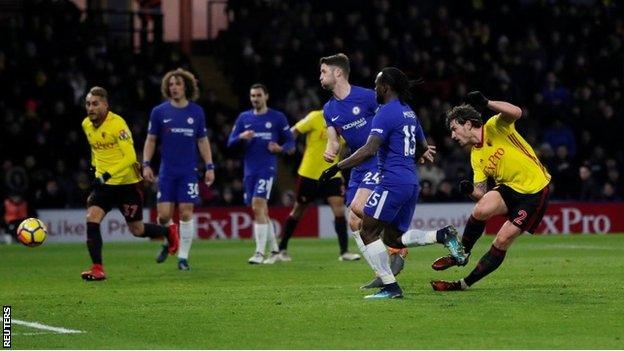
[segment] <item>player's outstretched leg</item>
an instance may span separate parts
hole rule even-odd
[[[435,270],[444,270],[454,266],[465,266],[467,263],[473,247],[476,242],[481,236],[485,229],[486,222],[477,219],[471,215],[466,225],[462,238],[462,243],[467,258],[460,264],[453,256],[444,256],[437,259],[433,262],[432,267]]]

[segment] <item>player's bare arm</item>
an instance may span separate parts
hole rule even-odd
[[[487,182],[482,182],[476,183],[475,182],[473,191],[469,196],[472,200],[477,201],[481,199],[485,194],[487,191]]]
[[[368,136],[367,143],[357,150],[350,156],[346,159],[341,161],[336,165],[340,169],[346,169],[351,168],[360,164],[372,157],[375,156],[380,146],[382,145],[383,141],[381,138],[375,135]]]
[[[507,121],[511,123],[521,118],[522,116],[522,112],[521,108],[517,106],[507,102],[501,101],[489,101],[487,106],[492,110],[501,113],[502,117]]]
[[[435,158],[436,153],[436,147],[433,145],[429,145],[426,140],[424,140],[416,145],[416,150],[415,159],[421,164],[428,162],[433,163]]]
[[[502,116],[507,122],[512,123],[522,117],[522,111],[520,107],[504,101],[496,101],[487,99],[480,91],[474,91],[467,94],[466,101],[471,105],[480,109],[488,108],[496,112],[501,113]]]
[[[148,134],[144,145],[143,154],[143,176],[146,181],[151,182],[155,182],[155,178],[152,167],[150,166],[150,162],[154,154],[156,145],[156,141],[157,137],[154,135]]]
[[[291,133],[293,134],[293,138],[295,138],[296,139],[301,133],[297,130],[295,126],[294,126],[290,128]]]
[[[360,164],[372,157],[375,156],[379,148],[383,144],[383,140],[379,137],[375,135],[370,135],[367,140],[366,144],[361,147],[352,154],[352,155],[336,164],[335,164],[323,171],[318,181],[322,183],[326,182],[342,169],[346,169],[351,168]]]
[[[213,184],[215,179],[214,166],[213,162],[212,157],[210,142],[208,137],[198,138],[197,142],[198,148],[202,158],[206,166],[204,178],[205,183],[209,185]]]
[[[331,127],[327,127],[327,135],[328,139],[326,149],[323,156],[324,160],[329,163],[333,162],[338,154],[340,147],[340,145],[337,132],[336,132],[335,128],[330,126]]]

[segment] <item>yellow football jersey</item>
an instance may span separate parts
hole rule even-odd
[[[524,140],[516,130],[514,123],[507,121],[499,114],[489,119],[483,126],[482,144],[473,146],[471,152],[471,163],[474,173],[474,183],[485,182],[488,177],[492,177],[497,184],[503,184],[522,194],[533,194],[539,192],[550,182],[551,176],[539,160],[531,146]]]
[[[328,163],[323,159],[323,155],[326,148],[327,140],[326,124],[325,123],[322,110],[317,110],[311,112],[304,118],[295,124],[294,128],[300,133],[306,135],[306,147],[304,153],[298,172],[301,176],[313,179],[318,180],[322,172],[338,161],[337,157],[334,163]],[[340,172],[333,177],[341,177]]]
[[[96,169],[96,176],[100,176],[107,171],[112,177],[105,183],[113,185],[133,184],[142,180],[140,173],[140,169],[133,143],[132,135],[125,121],[121,116],[109,111],[106,118],[100,126],[96,128],[87,116],[81,124],[91,148],[92,158],[91,163]]]

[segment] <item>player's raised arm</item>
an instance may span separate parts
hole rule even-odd
[[[466,101],[471,105],[478,108],[482,109],[486,107],[496,112],[501,113],[502,116],[507,122],[512,123],[521,118],[522,116],[522,111],[520,107],[504,101],[496,101],[487,99],[480,91],[474,91],[467,94]]]

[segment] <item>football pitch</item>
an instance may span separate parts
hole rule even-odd
[[[293,239],[290,244],[291,262],[251,267],[246,261],[254,249],[250,241],[196,241],[191,252],[191,272],[178,272],[172,259],[158,266],[154,261],[158,243],[104,243],[104,259],[108,281],[83,283],[79,273],[90,265],[85,244],[47,244],[33,249],[17,245],[0,246],[0,302],[12,308],[12,348],[18,349],[300,349],[621,349],[624,345],[624,235],[535,236],[523,235],[514,245],[499,269],[467,291],[442,293],[432,291],[428,283],[432,278],[457,279],[467,274],[490,245],[491,237],[482,238],[473,251],[473,258],[467,267],[438,272],[431,270],[430,263],[447,251],[440,245],[411,248],[404,271],[398,279],[406,294],[403,300],[362,300],[369,291],[359,290],[359,286],[371,278],[372,274],[365,261],[339,263],[336,240]],[[37,323],[62,329],[52,331],[33,328],[23,322]]]

